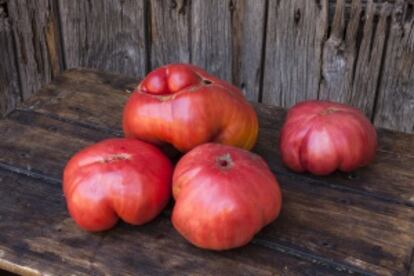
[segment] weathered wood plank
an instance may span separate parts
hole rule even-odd
[[[414,18],[413,13],[414,7],[414,3],[409,1],[398,1],[393,11],[392,20],[390,28],[387,48],[384,60],[382,77],[379,84],[377,107],[375,114],[375,121],[376,125],[405,132],[414,133]]]
[[[22,92],[22,99],[26,100],[43,86],[51,81],[52,77],[60,73],[62,66],[62,59],[60,53],[60,45],[57,20],[56,2],[53,0],[41,0],[37,1],[21,0],[7,2],[8,11],[13,29],[13,34],[16,45],[17,58],[17,62],[20,78],[20,84]]]
[[[7,268],[22,274],[50,274],[59,275],[71,273],[78,275],[118,275],[142,273],[146,274],[195,273],[242,273],[248,275],[269,275],[277,273],[301,274],[307,272],[329,275],[335,271],[322,267],[316,268],[309,262],[253,244],[237,251],[218,253],[200,250],[186,243],[173,228],[167,217],[161,217],[142,227],[133,227],[121,223],[108,233],[92,234],[80,230],[68,216],[61,190],[60,183],[52,183],[0,170],[1,195],[3,199],[0,209],[1,222],[0,227],[0,267],[7,262]]]
[[[410,206],[414,206],[414,192],[413,188],[414,178],[414,171],[412,171],[414,159],[414,136],[400,133],[394,133],[380,129],[378,131],[379,147],[373,163],[366,167],[357,170],[351,173],[336,172],[328,176],[320,177],[306,173],[302,174],[295,174],[283,165],[280,157],[279,146],[279,134],[281,125],[285,116],[285,110],[268,106],[263,106],[258,109],[261,126],[258,145],[253,150],[262,155],[271,166],[275,173],[291,175],[303,181],[309,181],[317,185],[322,185],[337,189],[350,191],[386,201],[389,201]]]
[[[213,0],[209,1],[199,0],[192,0],[191,21],[191,62],[196,65],[203,67],[209,72],[227,81],[231,81],[232,75],[232,51],[231,23],[230,0]]]
[[[270,269],[275,257],[273,251],[287,250],[292,254],[310,261],[339,270],[359,272],[367,271],[380,274],[401,273],[407,270],[410,254],[414,244],[414,208],[369,197],[349,191],[334,189],[326,185],[319,185],[307,178],[282,174],[278,176],[284,195],[284,206],[281,218],[266,228],[253,242],[254,250],[246,249],[245,253],[234,251],[224,254],[227,258],[236,261],[231,267],[240,262],[247,262],[238,254],[248,255],[252,263],[243,269],[256,269],[254,255],[263,250],[268,251],[263,268]],[[70,155],[86,145],[109,136],[107,133],[54,119],[47,116],[26,111],[16,111],[0,122],[0,131],[5,134],[0,144],[0,161],[3,167],[7,165],[16,171],[58,182],[65,163]],[[130,244],[132,239],[143,248],[155,249],[153,254],[140,256],[135,262],[139,262],[146,258],[155,258],[163,245],[175,244],[175,248],[185,255],[185,260],[174,260],[187,270],[189,249],[197,264],[205,257],[195,253],[204,251],[192,249],[172,229],[169,222],[162,221],[149,234],[143,229],[141,237],[148,243],[142,245],[143,241],[134,234],[134,238],[129,238],[128,231],[120,230],[121,234],[110,232],[100,246],[109,252],[114,253],[114,244],[124,243]],[[125,273],[131,268],[123,266],[127,259],[135,265],[129,254],[119,253],[120,259],[114,262],[119,264],[113,268]],[[101,256],[98,249],[95,260],[103,271],[109,269],[101,263],[108,262],[109,254]],[[42,241],[47,244],[42,250],[55,253],[61,248],[53,245],[55,241]],[[259,143],[259,148],[266,148],[270,151],[271,144],[267,144],[262,138]],[[266,156],[273,170],[275,165],[274,157]],[[161,233],[166,238],[161,241],[156,235]],[[151,264],[147,269],[161,269]],[[136,228],[126,227],[132,231]],[[377,177],[376,181],[381,182]]]
[[[25,104],[24,108],[28,108],[41,113],[57,116],[65,120],[76,121],[91,127],[105,129],[108,133],[121,134],[121,128],[122,106],[128,96],[127,89],[132,89],[136,84],[135,79],[115,75],[83,70],[71,70],[58,77],[56,82],[47,87],[39,94]],[[414,193],[412,187],[410,163],[414,156],[414,136],[378,129],[379,149],[375,162],[369,166],[356,171],[351,174],[337,172],[327,177],[317,177],[306,174],[300,175],[310,179],[314,182],[341,189],[349,189],[353,191],[410,205],[414,205]],[[266,147],[256,147],[256,151],[263,155],[272,165],[278,173],[291,173],[280,161],[278,146],[279,142],[279,131],[283,123],[286,110],[273,106],[258,104],[256,108],[260,121],[261,130],[259,138]],[[106,100],[111,96],[111,101]],[[377,181],[378,177],[382,181]]]
[[[16,66],[16,61],[17,59],[15,50],[13,44],[13,36],[8,10],[8,3],[4,0],[0,2],[0,58],[1,61],[0,66],[0,117],[4,116],[15,108],[16,103],[20,101],[20,90],[18,77],[18,72]]]
[[[108,0],[100,1],[93,1],[83,0],[71,1],[59,0],[59,8],[62,25],[62,30],[65,58],[67,68],[82,66],[114,72],[123,73],[127,75],[141,78],[146,74],[147,55],[145,29],[146,31],[144,0],[120,0],[112,1]]]
[[[150,27],[151,69],[170,63],[190,63],[190,11],[191,7],[189,2],[184,0],[170,0],[166,1],[162,0],[153,0],[149,2],[151,23]]]
[[[388,19],[391,13],[392,5],[388,3],[375,3],[371,0],[369,0],[365,9],[363,7],[363,3],[359,0],[354,0],[352,4],[350,18],[346,21],[346,0],[342,0],[337,2],[331,33],[329,38],[324,45],[321,87],[319,97],[321,99],[326,99],[350,104],[360,109],[369,117],[371,117],[374,107],[378,81],[379,81],[388,28]]]
[[[95,71],[72,69],[57,77],[54,82],[43,89],[40,93],[24,103],[22,109],[30,109],[43,113],[56,115],[67,120],[76,121],[81,122],[92,127],[98,127],[106,129],[110,132],[121,132],[122,108],[128,97],[130,92],[135,88],[138,82],[135,78],[124,77],[108,73],[99,73]]]
[[[361,269],[376,273],[405,272],[408,266],[412,237],[408,233],[412,233],[412,219],[405,217],[413,214],[412,207],[412,190],[413,176],[409,165],[413,163],[414,137],[397,133],[396,135],[386,131],[380,131],[380,148],[375,163],[351,175],[338,173],[324,178],[320,178],[304,174],[300,175],[293,174],[281,164],[277,148],[278,142],[278,132],[284,117],[284,111],[278,108],[257,105],[261,125],[260,138],[256,151],[261,153],[279,176],[284,194],[285,205],[281,220],[270,226],[256,239],[255,243],[280,250],[287,247],[291,254],[296,254],[302,257],[312,255],[315,261],[337,268],[357,271]],[[81,92],[72,91],[72,94],[91,94],[108,89],[108,98],[111,88],[114,92],[113,99],[127,97],[119,92],[125,90],[133,81],[128,78],[116,77],[116,81],[110,81],[112,75],[92,72],[72,70],[61,79],[58,87],[50,90],[62,91],[72,86]],[[8,149],[1,156],[16,156],[21,147],[32,155],[25,159],[14,157],[2,161],[24,168],[30,158],[39,158],[49,154],[49,147],[54,148],[59,146],[46,139],[46,147],[39,144],[32,150],[28,150],[23,138],[17,141],[5,140],[6,145],[1,150]],[[63,166],[65,157],[56,155],[47,159],[57,163],[38,164],[30,169],[33,172],[53,174],[57,178]],[[18,129],[17,133],[26,133],[34,141],[41,141],[46,133],[39,133],[37,138],[30,134],[40,122],[26,121],[13,113],[9,120],[15,120],[20,123],[10,123],[10,127],[19,125],[28,130]],[[100,114],[99,107],[106,109],[105,98],[96,100],[90,109],[81,101],[76,101],[80,109],[90,112],[89,118],[93,118],[95,113]],[[67,144],[77,140],[78,130],[74,127],[71,134],[66,132],[55,139]],[[119,124],[119,117],[108,117],[107,121],[103,121],[99,124],[103,129]],[[112,106],[113,112],[120,112],[123,108]],[[57,111],[64,108],[65,97],[61,97],[61,107]],[[61,121],[54,122],[51,117],[49,123],[62,125]],[[33,109],[43,108],[39,101]],[[95,124],[87,118],[82,123]],[[47,109],[43,109],[44,114],[53,114]],[[57,115],[67,119],[68,114]],[[95,82],[99,89],[92,89]],[[352,235],[350,225],[353,231],[360,233]],[[328,216],[326,210],[333,210]],[[88,88],[81,90],[82,84]],[[45,124],[41,129],[49,129]],[[59,93],[49,91],[50,95]],[[405,239],[402,246],[398,243]],[[309,191],[315,194],[309,196]],[[309,220],[315,221],[312,225]],[[41,93],[37,98],[43,97]],[[388,231],[383,231],[384,226]],[[393,225],[402,226],[397,228]]]
[[[269,104],[273,104],[284,107],[289,107],[299,101],[310,98],[317,99],[319,89],[322,49],[328,26],[327,22],[328,14],[328,0],[319,1],[297,0],[283,0],[281,1],[269,1],[266,46],[264,69],[263,94],[263,103]]]
[[[267,0],[259,0],[255,1],[243,0],[232,1],[232,16],[231,20],[232,28],[232,74],[233,72],[232,82],[241,89],[248,100],[255,102],[259,102],[260,98],[262,75],[263,77],[263,60],[264,42],[266,30],[265,26],[267,16],[266,12],[267,6]]]

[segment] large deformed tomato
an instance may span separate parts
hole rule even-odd
[[[239,247],[249,242],[258,231],[277,218],[281,209],[281,192],[277,181],[265,162],[256,154],[237,148],[220,144],[208,143],[197,147],[185,155],[177,164],[173,177],[173,195],[176,200],[171,220],[175,228],[189,241],[195,245],[205,249],[221,250]]]
[[[374,157],[377,144],[377,137],[375,128],[362,112],[355,108],[342,104],[325,101],[312,100],[300,103],[291,108],[288,112],[287,117],[281,132],[280,147],[283,162],[291,169],[297,172],[301,172],[308,171],[317,175],[326,175],[338,169],[345,172],[351,171],[359,167],[367,165]]]
[[[111,228],[119,218],[130,224],[138,225],[146,223],[158,215],[168,202],[171,194],[172,165],[167,157],[158,149],[154,146],[134,139],[108,139],[88,147],[79,152],[72,157],[65,168],[63,186],[69,212],[78,225],[89,231],[99,231]]]
[[[196,146],[208,142],[215,142],[235,146],[246,149],[251,149],[256,142],[258,131],[258,122],[256,114],[252,106],[248,103],[239,89],[228,83],[212,76],[196,66],[184,64],[173,64],[156,69],[147,75],[130,97],[125,107],[123,117],[123,127],[126,137],[132,137],[156,144],[167,143],[184,152],[190,150]]]

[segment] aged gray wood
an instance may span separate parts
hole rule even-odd
[[[227,81],[231,81],[232,75],[232,65],[231,50],[232,46],[231,29],[231,23],[230,0],[212,0],[208,1],[202,0],[193,0],[191,14],[191,59],[192,63],[205,68],[209,73],[214,74]]]
[[[249,101],[259,102],[260,98],[261,83],[263,72],[263,54],[265,34],[266,12],[267,0],[258,0],[254,1],[248,0],[237,0],[233,2],[232,21],[232,58],[233,64],[232,68],[233,76],[233,83],[241,89]]]
[[[18,73],[16,67],[16,53],[13,44],[13,38],[8,11],[7,2],[4,0],[0,2],[0,66],[0,118],[15,108],[16,103],[20,101],[20,89],[18,83]]]
[[[138,227],[130,226],[120,223],[110,231],[96,234],[88,233],[79,229],[66,211],[60,180],[63,168],[72,154],[84,147],[99,140],[110,137],[108,133],[82,126],[82,120],[76,123],[62,121],[47,115],[31,111],[22,111],[18,110],[9,115],[6,119],[0,121],[0,131],[6,136],[0,142],[0,197],[5,198],[0,205],[0,267],[8,268],[20,273],[32,272],[46,274],[61,275],[64,270],[82,275],[168,274],[175,273],[180,274],[271,275],[279,275],[283,273],[294,275],[307,274],[329,275],[349,271],[360,271],[357,267],[334,263],[325,258],[319,259],[313,255],[309,256],[296,249],[295,254],[286,254],[285,250],[293,250],[276,242],[263,242],[275,231],[269,231],[260,239],[240,249],[223,252],[215,252],[199,249],[186,242],[171,225],[168,210],[150,223]],[[6,260],[10,267],[2,266]],[[114,90],[114,98],[120,95]],[[286,218],[292,217],[287,213]]]
[[[150,8],[150,15],[151,20],[150,29],[150,41],[151,55],[150,59],[151,69],[170,63],[190,63],[190,11],[191,7],[189,1],[181,0],[178,1],[174,0],[153,0],[149,2]]]
[[[350,18],[346,21],[346,2],[343,0],[337,2],[335,14],[332,25],[332,30],[329,38],[324,45],[321,88],[319,98],[348,103],[360,109],[369,117],[371,117],[374,106],[377,84],[379,79],[382,62],[382,58],[386,42],[387,28],[388,27],[387,20],[390,14],[391,8],[391,4],[387,3],[375,3],[371,0],[369,0],[364,14],[361,0],[355,0],[352,2]],[[360,34],[363,38],[359,38]]]
[[[413,248],[414,196],[413,184],[414,136],[379,130],[379,149],[373,163],[352,173],[335,173],[329,176],[319,177],[308,174],[295,174],[288,170],[281,162],[278,146],[279,133],[286,110],[257,103],[256,108],[261,126],[258,144],[253,151],[262,155],[278,178],[282,187],[284,203],[281,217],[258,234],[253,243],[262,247],[283,251],[303,259],[340,269],[346,269],[356,272],[367,271],[378,275],[400,274],[405,275],[410,265],[410,255]],[[0,164],[7,164],[15,169],[46,177],[59,178],[64,164],[70,155],[85,145],[112,135],[106,130],[114,128],[114,133],[119,130],[122,105],[127,96],[126,91],[134,81],[129,78],[85,70],[71,70],[63,75],[27,103],[26,109],[14,112],[1,122],[0,131],[5,135],[0,144]],[[105,253],[119,241],[125,242],[129,241],[128,231],[121,230],[122,234],[111,234],[110,243],[107,238],[102,245]],[[130,269],[121,265],[125,262],[136,264],[141,262],[124,256],[114,261],[118,270],[123,271]],[[153,236],[139,236],[151,240],[146,246],[159,249]],[[168,225],[159,224],[155,229],[162,228],[161,233],[169,233]],[[187,250],[186,242],[174,241],[176,247]],[[173,234],[166,234],[165,243],[167,239],[175,239]],[[235,258],[232,250],[225,256]],[[184,261],[179,261],[183,268],[187,268]],[[120,249],[116,255],[123,256]],[[109,257],[98,257],[101,261]],[[155,262],[148,267],[154,269]],[[145,259],[149,255],[139,255]],[[114,101],[108,102],[109,96]],[[140,240],[133,240],[139,245]]]
[[[299,101],[306,99],[317,99],[320,80],[320,74],[322,50],[323,42],[327,32],[328,4],[327,0],[316,1],[302,0],[283,0],[281,1],[269,1],[266,46],[263,91],[263,102],[267,104],[273,104],[285,107],[289,107]]]
[[[13,29],[13,34],[16,45],[16,49],[18,59],[17,62],[20,78],[20,84],[22,92],[22,97],[25,101],[42,86],[50,82],[53,76],[57,75],[61,71],[62,63],[60,56],[59,36],[57,22],[56,2],[53,0],[41,0],[37,1],[23,0],[17,0],[13,1],[8,1],[8,11]]]
[[[142,78],[146,72],[147,56],[145,30],[146,30],[144,0],[118,0],[114,1],[110,0],[94,1],[81,0],[71,1],[59,0],[59,8],[62,25],[63,43],[66,65],[69,68],[80,66],[100,69],[102,70],[121,73],[132,76]]]
[[[401,1],[397,1],[396,7],[393,9],[392,22],[390,28],[387,49],[384,60],[382,77],[379,84],[377,107],[375,114],[375,121],[376,125],[406,132],[414,133],[414,18],[413,14],[414,6],[414,2]]]

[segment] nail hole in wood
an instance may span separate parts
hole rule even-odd
[[[405,18],[405,22],[410,22],[412,19],[414,15],[414,4],[408,3],[406,10]]]
[[[329,245],[330,244],[326,241],[323,241],[322,244],[324,247],[328,247]]]
[[[351,202],[347,199],[340,199],[339,202],[343,204],[348,204]]]
[[[300,9],[298,9],[295,11],[294,18],[294,22],[296,25],[299,24],[301,17],[301,13]]]
[[[232,1],[230,1],[229,4],[229,8],[230,12],[233,12],[235,8],[234,2]]]
[[[7,2],[0,2],[0,18],[7,18],[8,16],[8,11]]]
[[[348,179],[351,180],[357,179],[359,177],[354,173],[349,173],[347,176]]]
[[[315,4],[316,4],[319,10],[321,10],[322,9],[322,5],[320,0],[315,0]]]
[[[28,158],[30,155],[27,153],[23,153],[25,152],[18,154],[23,158]]]

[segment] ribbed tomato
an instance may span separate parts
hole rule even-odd
[[[154,146],[134,139],[108,139],[88,147],[74,155],[65,167],[64,174],[63,187],[69,212],[78,225],[88,231],[99,231],[108,229],[115,225],[119,218],[130,224],[138,225],[143,224],[151,220],[160,213],[170,199],[171,191],[172,165],[168,158],[158,149]]]
[[[175,228],[189,241],[199,247],[208,249],[221,250],[239,247],[249,242],[257,232],[277,218],[281,209],[281,192],[277,181],[265,162],[256,154],[234,147],[218,144],[209,143],[196,147],[185,155],[177,164],[173,177],[173,194],[175,201],[172,217],[172,222]]]
[[[183,152],[189,151],[196,146],[208,142],[214,142],[231,145],[250,150],[256,142],[258,131],[258,123],[256,114],[252,106],[248,103],[239,89],[228,83],[212,76],[196,66],[184,64],[172,64],[154,70],[140,83],[129,99],[125,107],[123,117],[123,127],[126,137],[138,138],[144,141],[158,144],[165,143],[171,144],[177,149]]]
[[[374,157],[377,145],[377,137],[375,128],[362,112],[357,109],[347,105],[325,101],[319,101],[313,100],[300,103],[291,108],[288,112],[287,117],[281,132],[280,144],[280,148],[283,161],[292,171],[301,172],[308,171],[317,175],[325,175],[331,173],[337,169],[346,172],[351,171],[359,167],[367,165]]]

